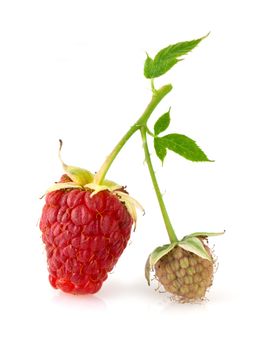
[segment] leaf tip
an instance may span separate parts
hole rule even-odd
[[[211,33],[211,31],[210,31],[205,35],[203,36],[199,39],[197,40],[200,42],[207,38]]]

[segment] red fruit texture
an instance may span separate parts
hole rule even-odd
[[[49,274],[49,281],[54,288],[58,288],[65,292],[76,294],[84,294],[95,293],[100,289],[108,274],[113,268],[125,248],[130,237],[133,221],[125,206],[116,195],[106,190],[98,193],[91,197],[91,191],[78,189],[57,190],[46,194],[46,202],[43,209],[40,224],[40,228],[42,232],[42,238],[46,249]]]

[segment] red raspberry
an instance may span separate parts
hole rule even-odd
[[[126,246],[130,236],[133,220],[126,207],[119,199],[116,195],[107,190],[102,191],[91,197],[91,191],[79,189],[59,190],[51,192],[46,195],[46,202],[44,206],[40,223],[40,228],[42,232],[42,238],[46,248],[49,274],[49,281],[54,288],[58,288],[65,292],[76,294],[95,293],[100,289],[108,274],[113,268]]]

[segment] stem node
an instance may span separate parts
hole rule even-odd
[[[149,118],[156,107],[160,102],[172,89],[172,85],[168,84],[155,91],[150,102],[142,115],[132,127],[128,131],[122,138],[107,158],[103,164],[100,169],[96,174],[94,178],[94,183],[98,185],[102,183],[112,163],[122,148],[128,140],[136,131],[141,129],[142,127],[146,125]]]

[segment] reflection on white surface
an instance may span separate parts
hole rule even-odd
[[[66,306],[70,308],[82,309],[89,310],[102,311],[106,311],[107,306],[105,301],[101,298],[96,295],[76,295],[68,294],[61,292],[57,291],[57,294],[51,299],[53,303],[57,306],[62,306],[62,307]]]

